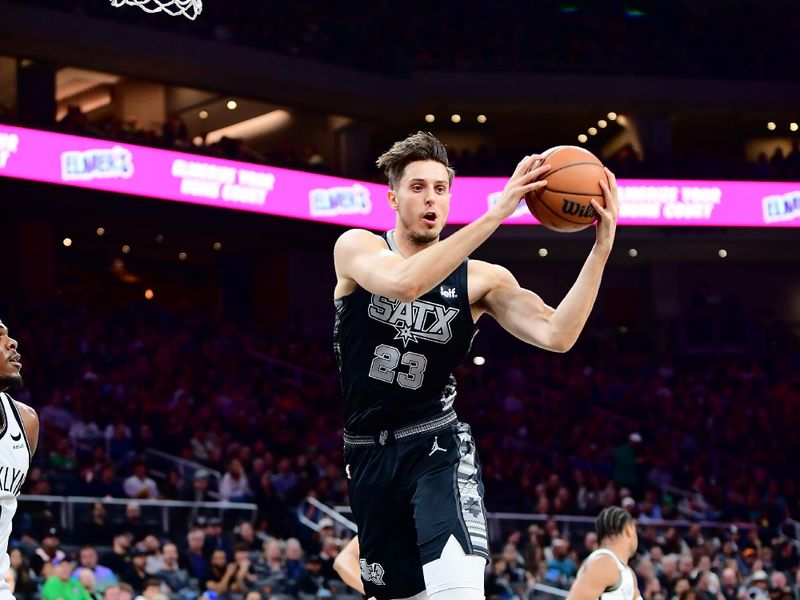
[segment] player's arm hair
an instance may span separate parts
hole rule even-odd
[[[556,352],[566,352],[575,344],[594,306],[608,254],[595,246],[585,262],[574,284],[555,310],[546,305],[538,295],[521,287],[511,273],[502,267],[494,265],[494,273],[490,274],[491,281],[489,289],[481,300],[485,309],[508,331],[525,342]]]
[[[359,563],[359,545],[358,538],[356,535],[341,551],[334,560],[333,567],[346,584],[360,593],[364,595],[364,590]]]
[[[39,432],[40,428],[38,415],[33,408],[23,403],[14,400],[17,409],[21,417],[30,448],[31,455],[34,454],[38,446]]]
[[[406,302],[411,302],[432,289],[450,274],[495,231],[501,221],[494,212],[487,212],[483,216],[441,241],[430,246],[408,258],[404,258],[390,251],[378,237],[366,230],[354,229],[346,231],[337,241],[333,251],[337,277],[350,279],[369,292]]]
[[[620,579],[619,569],[612,557],[605,555],[600,555],[586,561],[579,571],[566,600],[597,600],[607,588],[616,586]]]

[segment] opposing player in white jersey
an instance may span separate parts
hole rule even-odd
[[[596,531],[600,547],[589,555],[582,565],[568,595],[568,600],[641,600],[636,577],[628,562],[635,554],[638,546],[638,537],[634,518],[624,509],[617,507],[608,507],[603,510],[596,519]]]
[[[21,367],[21,357],[17,349],[17,341],[11,337],[5,325],[0,320],[0,600],[12,600],[13,595],[4,576],[10,567],[10,561],[7,548],[12,526],[12,522],[17,506],[17,497],[27,475],[32,456],[36,449],[39,431],[39,421],[36,412],[28,406],[12,399],[5,391],[18,388],[22,386]]]

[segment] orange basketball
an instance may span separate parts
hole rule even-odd
[[[602,162],[590,152],[582,148],[573,146],[558,146],[548,150],[543,154],[545,162],[551,165],[551,169],[544,174],[548,186],[526,195],[526,202],[533,215],[547,228],[561,232],[575,232],[586,228],[596,221],[598,215],[589,201],[594,197],[601,205],[605,207],[605,200],[599,182],[600,178],[608,182]]]

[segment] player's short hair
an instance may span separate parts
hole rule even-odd
[[[383,170],[392,189],[396,189],[407,165],[411,162],[429,160],[434,160],[444,165],[447,170],[449,183],[451,184],[455,173],[449,162],[445,145],[429,132],[419,131],[402,140],[394,143],[391,148],[380,156],[376,162],[377,166]]]
[[[604,540],[622,534],[625,528],[628,524],[633,522],[633,517],[628,511],[619,507],[614,506],[605,508],[601,511],[596,520],[595,527],[599,543]]]

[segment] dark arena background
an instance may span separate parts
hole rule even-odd
[[[237,600],[361,598],[339,579],[332,562],[354,533],[342,456],[343,404],[332,344],[333,243],[348,226],[387,230],[395,224],[375,158],[394,141],[422,129],[446,142],[456,172],[449,233],[487,211],[522,156],[564,143],[588,148],[616,173],[620,184],[620,225],[596,305],[577,345],[565,355],[544,352],[518,342],[487,317],[458,376],[458,417],[472,425],[484,470],[492,559],[486,570],[487,599],[564,598],[582,560],[595,548],[594,518],[604,506],[620,505],[637,518],[640,545],[632,564],[644,600],[800,600],[800,249],[800,8],[795,2],[614,0],[439,2],[353,2],[208,0],[194,20],[96,0],[0,0],[0,201],[3,229],[1,319],[19,342],[25,385],[12,395],[38,411],[42,432],[12,525],[8,582],[20,600]],[[594,229],[567,235],[546,230],[522,207],[474,255],[503,265],[551,305],[560,302],[594,241]]]

